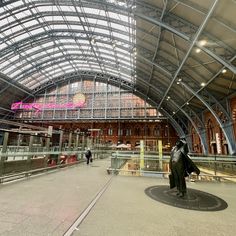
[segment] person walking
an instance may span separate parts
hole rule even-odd
[[[88,166],[91,161],[91,164],[93,160],[92,159],[92,153],[90,149],[91,148],[88,148],[85,153],[85,156],[87,160],[87,164]]]

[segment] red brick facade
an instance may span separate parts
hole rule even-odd
[[[47,124],[49,125],[53,125],[55,129],[60,127],[65,130],[64,141],[66,140],[69,132],[79,131],[85,133],[85,136],[89,137],[98,138],[102,144],[115,144],[122,143],[131,145],[131,149],[135,149],[135,146],[139,144],[140,140],[145,140],[146,144],[150,146],[151,150],[156,144],[157,140],[162,140],[163,147],[164,151],[170,151],[171,147],[175,145],[175,143],[178,138],[177,134],[173,127],[166,121],[157,122],[155,121],[146,122],[136,121],[115,121],[105,122],[100,121],[96,122],[85,122],[81,123],[77,122],[73,123],[59,123]],[[101,131],[96,131],[98,128]],[[88,131],[94,129],[95,131]]]
[[[220,154],[225,155],[229,154],[228,147],[225,137],[220,126],[213,115],[208,111],[204,113],[204,122],[206,130],[206,133],[207,143],[209,154]],[[202,149],[200,139],[193,127],[191,129],[193,148],[193,152],[200,153],[202,152]],[[232,118],[234,134],[235,141],[236,139],[236,97],[230,100],[230,106]]]

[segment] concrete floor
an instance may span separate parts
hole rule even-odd
[[[43,175],[0,186],[0,235],[29,236],[60,236],[64,235],[83,236],[155,236],[159,235],[164,236],[224,236],[236,235],[236,183],[203,182],[188,182],[187,187],[197,189],[217,196],[228,202],[228,208],[222,211],[208,212],[190,210],[173,207],[156,201],[147,196],[144,191],[148,187],[158,185],[168,185],[168,180],[150,177],[114,176],[107,174],[106,169],[110,164],[109,159],[104,160],[95,160],[92,165],[88,166],[84,163],[73,167],[62,169],[53,173]]]

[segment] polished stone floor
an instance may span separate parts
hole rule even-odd
[[[31,236],[60,236],[64,235],[85,236],[188,236],[234,236],[236,231],[236,183],[204,182],[200,181],[192,182],[187,182],[187,187],[192,190],[207,193],[221,199],[227,203],[227,208],[215,211],[200,211],[181,208],[170,205],[152,198],[146,194],[145,190],[151,187],[160,186],[167,189],[168,184],[168,180],[151,177],[147,177],[108,175],[106,169],[111,164],[109,159],[96,160],[89,166],[83,163],[74,167],[64,168],[54,172],[8,184],[0,185],[0,235]]]

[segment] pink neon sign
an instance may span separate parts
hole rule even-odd
[[[43,104],[39,103],[23,103],[21,100],[20,102],[12,103],[11,108],[13,110],[36,110],[38,111],[46,109],[73,109],[80,108],[84,107],[85,101],[82,101],[74,103],[71,102],[69,103],[60,104],[52,103]]]

